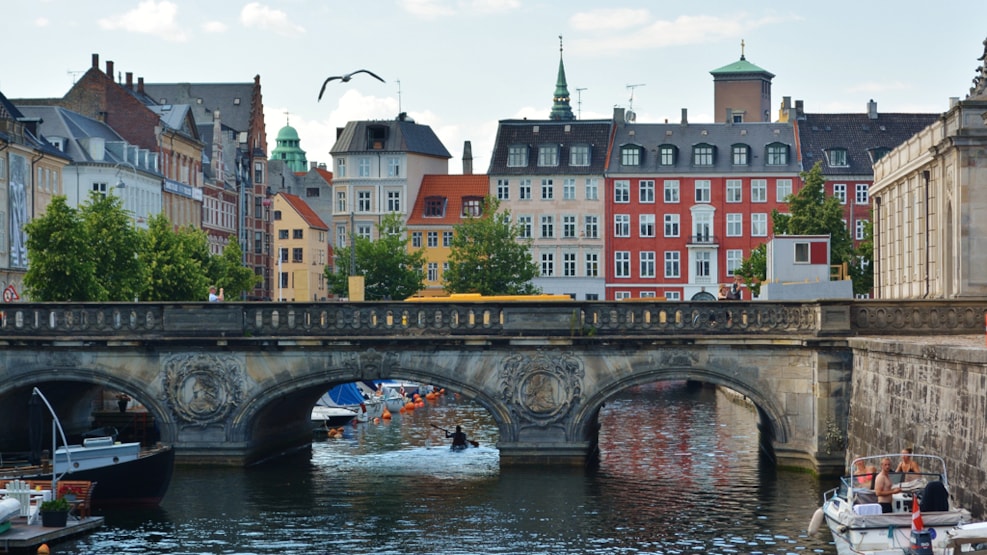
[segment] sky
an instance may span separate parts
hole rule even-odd
[[[486,173],[500,119],[548,119],[560,58],[560,38],[572,108],[579,119],[610,119],[615,107],[632,108],[639,123],[679,121],[684,107],[691,122],[713,122],[713,80],[709,72],[738,60],[742,51],[748,61],[774,74],[772,89],[773,119],[784,96],[803,101],[809,113],[865,112],[868,99],[876,100],[879,112],[944,112],[951,98],[967,96],[987,40],[987,1],[963,0],[946,4],[923,1],[738,2],[734,1],[674,2],[647,0],[350,0],[22,0],[5,4],[0,28],[7,46],[0,60],[0,91],[9,98],[61,97],[91,64],[92,54],[98,54],[102,70],[112,60],[116,71],[150,83],[248,83],[260,75],[270,154],[279,130],[288,123],[297,130],[308,161],[329,164],[337,128],[355,120],[390,120],[403,111],[418,123],[430,126],[450,153],[449,174],[462,173],[463,141],[471,141],[474,173]],[[367,68],[387,81],[383,83],[363,74],[347,82],[330,82],[321,101],[316,99],[325,78]]]

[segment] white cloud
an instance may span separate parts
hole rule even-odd
[[[202,30],[208,33],[222,33],[227,31],[227,25],[219,21],[210,21],[202,25]]]
[[[520,0],[398,0],[400,8],[412,15],[424,19],[431,19],[462,14],[481,14],[504,13],[516,10],[521,6]]]
[[[240,17],[241,22],[245,27],[252,28],[257,28],[272,31],[280,34],[289,36],[305,32],[304,27],[292,23],[285,12],[270,8],[257,2],[253,2],[246,5],[241,12]]]
[[[637,10],[631,9],[600,9],[577,13],[570,17],[570,24],[575,30],[586,31],[619,30],[639,26],[651,19],[650,11],[643,9]]]
[[[43,17],[39,17],[35,19],[34,24],[37,27],[46,27],[48,26],[50,22],[47,18]]]
[[[139,3],[136,9],[131,10],[123,14],[101,19],[97,22],[101,28],[107,30],[123,30],[133,33],[153,35],[174,42],[184,42],[188,38],[182,27],[177,23],[176,18],[178,9],[175,3],[166,1],[156,2],[152,0],[147,0]]]

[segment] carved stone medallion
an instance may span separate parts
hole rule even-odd
[[[581,361],[570,353],[548,353],[540,352],[532,356],[521,354],[516,354],[509,357],[504,362],[501,373],[501,394],[504,401],[511,405],[516,413],[528,420],[540,425],[544,425],[559,421],[566,416],[571,407],[581,394],[584,371]]]
[[[224,421],[235,407],[243,400],[243,370],[234,356],[198,353],[196,354],[180,354],[167,357],[164,363],[164,400],[170,407],[180,422],[205,427],[211,424]]]

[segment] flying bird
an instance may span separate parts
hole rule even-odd
[[[375,78],[383,83],[387,82],[377,75],[370,71],[365,69],[361,69],[341,76],[331,76],[326,79],[323,84],[319,94],[318,99],[321,100],[327,86],[330,81],[339,79],[342,82],[349,82],[355,74],[365,73]]]

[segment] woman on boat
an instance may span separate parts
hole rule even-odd
[[[910,480],[915,478],[917,474],[921,472],[920,468],[917,462],[911,458],[912,450],[911,448],[903,448],[901,456],[901,460],[895,470],[895,472],[910,474],[904,478]]]
[[[854,464],[853,476],[856,480],[860,487],[872,489],[873,481],[876,474],[876,468],[872,465],[868,466],[862,459],[857,459]]]

